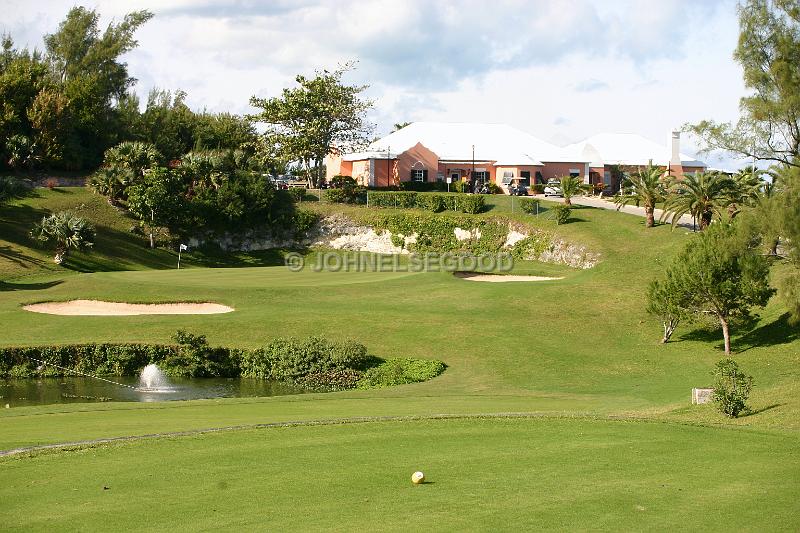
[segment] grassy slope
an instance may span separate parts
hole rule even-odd
[[[253,347],[276,335],[322,335],[359,338],[376,354],[442,358],[451,366],[444,375],[428,383],[377,391],[260,399],[140,404],[83,404],[0,410],[0,449],[29,444],[263,422],[361,416],[499,412],[588,413],[751,427],[734,429],[690,428],[674,425],[576,420],[555,423],[545,456],[537,455],[541,422],[516,421],[506,433],[471,422],[434,422],[393,426],[381,441],[371,425],[310,430],[297,428],[276,431],[278,441],[263,441],[259,432],[130,444],[67,455],[47,455],[27,461],[0,461],[6,480],[3,497],[9,497],[39,471],[53,473],[52,463],[65,467],[47,484],[33,484],[13,506],[17,521],[31,510],[25,501],[44,502],[79,471],[82,480],[100,481],[101,472],[119,471],[118,483],[145,487],[159,495],[166,490],[157,476],[142,480],[135,465],[163,455],[163,464],[202,465],[211,484],[257,458],[293,449],[302,456],[281,470],[293,488],[284,495],[269,489],[275,473],[268,469],[241,485],[278,510],[304,491],[300,478],[310,471],[346,481],[319,485],[340,494],[333,504],[348,508],[363,486],[351,483],[365,461],[372,477],[362,490],[384,503],[405,493],[399,484],[419,464],[400,462],[402,439],[414,433],[406,451],[433,463],[453,455],[499,470],[490,482],[468,489],[474,467],[449,465],[438,472],[456,482],[422,507],[439,519],[441,529],[461,529],[463,515],[479,525],[493,516],[506,524],[590,527],[585,517],[605,517],[612,528],[618,519],[629,528],[658,527],[673,521],[722,529],[731,517],[744,516],[744,525],[776,526],[755,504],[736,516],[727,504],[757,492],[754,502],[772,501],[776,510],[789,509],[799,493],[795,482],[762,489],[756,472],[781,472],[797,482],[797,455],[786,442],[797,437],[800,403],[797,376],[800,344],[778,301],[770,303],[754,332],[735,339],[740,364],[755,376],[754,414],[729,423],[708,406],[686,407],[691,386],[707,385],[712,364],[721,357],[716,340],[683,327],[672,344],[658,345],[659,326],[642,313],[643,288],[687,236],[664,227],[646,231],[640,218],[595,209],[576,209],[571,224],[557,228],[558,233],[602,253],[605,261],[590,271],[562,270],[564,281],[523,284],[482,284],[457,280],[444,273],[414,274],[290,273],[281,267],[142,272],[115,272],[61,277],[50,287],[14,281],[0,295],[0,344],[97,341],[165,341],[179,327],[208,334],[213,343]],[[230,315],[183,317],[53,317],[26,313],[18,307],[25,302],[78,297],[144,301],[206,299],[231,304],[238,310]],[[696,485],[705,495],[699,501],[713,512],[704,515],[701,504],[674,495],[637,505],[625,497],[646,492],[660,475]],[[189,515],[212,528],[215,518],[196,514],[208,492],[205,484],[186,481],[171,499],[177,518]],[[528,477],[513,468],[514,458],[479,451],[484,439],[486,451],[513,444],[522,463],[531,462],[561,484],[528,494]],[[619,455],[589,466],[598,449],[635,450],[644,434],[659,441],[650,453],[662,465],[650,471]],[[81,492],[64,505],[84,527],[96,527],[106,504]],[[440,510],[466,494],[479,494],[499,509],[485,515],[468,513],[459,506],[450,514]],[[254,503],[243,502],[234,490],[222,516],[249,524]],[[603,497],[570,496],[593,476],[610,481]],[[354,513],[357,527],[400,527],[378,513]],[[313,514],[295,518],[295,527],[331,528],[328,518]],[[526,494],[520,509],[535,506],[540,514],[505,508],[506,492]],[[307,505],[325,515],[328,491],[308,492]],[[742,480],[736,480],[727,465],[746,460]],[[45,519],[53,509],[37,505],[36,520]],[[555,501],[536,507],[536,494],[547,494]],[[331,449],[340,464],[334,466],[319,449]],[[604,514],[599,508],[608,500],[620,505]],[[142,513],[135,497],[129,501],[131,513]],[[433,435],[441,454],[423,443]],[[282,530],[281,512],[268,515]],[[636,505],[652,510],[659,521],[639,511]],[[586,434],[585,445],[576,444],[575,433]],[[79,499],[91,510],[74,511]],[[717,503],[712,496],[714,486],[723,495]],[[536,223],[557,229],[544,218]],[[422,489],[440,490],[438,482]]]

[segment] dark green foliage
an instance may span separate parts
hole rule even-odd
[[[20,180],[9,176],[0,176],[0,206],[9,201],[16,198],[20,198],[26,195],[30,189]]]
[[[364,346],[352,341],[337,343],[314,337],[303,340],[298,340],[293,338],[272,340],[266,347],[242,354],[241,371],[242,376],[276,380],[298,382],[305,376],[311,374],[320,375],[324,373],[348,370],[362,370],[372,363],[374,359],[368,355]]]
[[[213,348],[209,346],[204,335],[195,335],[179,329],[174,337],[177,347],[159,364],[168,376],[187,377],[235,377],[239,375],[238,361],[236,357],[237,352],[224,348]]]
[[[393,208],[418,208],[433,212],[448,211],[456,211],[469,214],[481,213],[485,207],[485,199],[483,195],[461,194],[431,193],[421,193],[405,191],[377,191],[369,193],[369,206]]]
[[[319,219],[319,215],[310,211],[296,210],[293,215],[293,219],[292,226],[297,235],[300,235],[310,230]]]
[[[729,328],[732,321],[747,319],[753,307],[764,307],[775,291],[768,285],[769,262],[755,249],[751,236],[741,234],[733,224],[714,223],[704,232],[695,236],[667,268],[667,281],[655,287],[667,292],[670,307],[675,305],[694,315],[716,317],[723,331],[725,352],[730,354],[730,339]]]
[[[322,372],[309,374],[298,378],[295,382],[299,385],[317,391],[337,391],[353,389],[357,387],[362,377],[363,373],[359,371],[350,369],[344,369],[342,370],[330,370]]]
[[[734,418],[747,409],[746,403],[752,388],[753,378],[743,373],[739,368],[737,363],[731,359],[723,359],[716,364],[713,373],[715,377],[714,390],[712,398],[720,411],[728,417]]]
[[[0,377],[64,376],[73,374],[56,367],[64,368],[93,375],[113,375],[118,376],[137,375],[143,367],[152,362],[158,363],[173,354],[177,348],[172,346],[160,345],[126,344],[88,344],[80,345],[26,347],[12,347],[0,348]]]
[[[667,343],[682,319],[686,316],[688,307],[687,296],[680,289],[671,271],[667,271],[667,278],[663,280],[654,280],[648,285],[647,296],[647,312],[656,317],[662,322],[664,332],[661,343]]]
[[[519,204],[523,212],[530,214],[538,214],[540,205],[539,199],[527,198],[522,198],[519,200]]]
[[[411,181],[401,181],[399,184],[399,189],[403,191],[428,192],[433,192],[435,191],[442,192],[447,190],[447,183],[437,181],[433,182],[429,181],[425,182]]]
[[[399,358],[387,360],[381,364],[365,371],[362,378],[358,384],[358,388],[378,388],[426,381],[439,375],[447,368],[443,362],[436,360],[412,359],[403,359]]]
[[[31,237],[43,244],[55,248],[55,262],[59,264],[66,258],[71,249],[82,250],[94,245],[95,229],[91,222],[68,211],[61,211],[45,217],[31,230]]]
[[[342,82],[343,75],[355,66],[351,63],[341,66],[333,71],[317,71],[313,79],[300,75],[296,77],[297,87],[284,89],[280,97],[264,98],[251,97],[251,106],[259,109],[259,113],[252,118],[267,125],[267,134],[280,149],[281,155],[288,160],[302,161],[309,172],[310,184],[315,188],[324,176],[324,158],[329,154],[337,151],[348,152],[366,144],[373,127],[366,119],[366,114],[373,104],[361,98],[361,94],[367,87],[347,85]]]
[[[367,190],[363,187],[352,185],[346,185],[340,188],[334,188],[326,190],[324,194],[324,199],[329,202],[336,203],[358,204],[362,204],[366,203]]]
[[[537,194],[543,194],[544,192],[545,184],[540,183],[536,183],[531,186],[531,189],[532,193]]]
[[[298,202],[303,201],[306,196],[306,189],[298,187],[293,187],[286,190],[291,197],[293,201]]]
[[[148,364],[155,363],[170,377],[245,377],[292,382],[317,390],[344,390],[366,385],[360,382],[364,372],[379,365],[382,369],[370,380],[380,386],[423,381],[441,373],[445,367],[440,361],[402,359],[385,362],[368,354],[365,346],[350,339],[339,342],[313,337],[303,340],[291,338],[277,338],[262,348],[254,350],[243,350],[209,346],[205,336],[179,330],[174,337],[176,345],[104,344],[0,348],[0,378],[50,377],[72,375],[70,370],[92,375],[136,376]]]
[[[551,215],[555,220],[558,225],[566,224],[569,220],[571,215],[571,207],[563,204],[554,204],[550,209]]]

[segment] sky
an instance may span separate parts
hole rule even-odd
[[[746,94],[740,68],[732,58],[739,31],[734,0],[457,0],[267,0],[98,0],[82,3],[77,0],[0,0],[0,31],[11,35],[17,45],[43,49],[42,35],[56,31],[70,7],[78,4],[99,11],[102,27],[134,10],[149,9],[156,16],[136,33],[140,46],[123,57],[136,81],[135,90],[144,101],[152,87],[186,91],[191,108],[249,114],[249,98],[278,96],[283,88],[293,86],[296,74],[313,75],[315,70],[332,70],[346,61],[357,61],[356,69],[344,76],[347,83],[368,85],[365,95],[375,103],[370,116],[379,136],[390,132],[394,123],[415,120],[505,123],[562,146],[601,132],[634,132],[663,144],[672,129],[704,119],[730,121],[738,118],[739,99]],[[735,167],[741,164],[727,156],[711,154],[702,158],[711,166]],[[684,134],[682,151],[694,156],[697,145]]]

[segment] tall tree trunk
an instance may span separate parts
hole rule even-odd
[[[645,206],[646,216],[646,227],[650,228],[655,226],[654,225],[655,221],[654,220],[654,208],[651,206]]]
[[[721,316],[719,319],[722,327],[724,340],[724,350],[726,355],[730,355],[731,351],[731,345],[730,338],[729,325],[727,319]]]

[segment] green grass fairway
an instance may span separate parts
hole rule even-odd
[[[377,423],[269,429],[127,443],[4,461],[0,464],[4,531],[76,530],[114,530],[171,531],[178,530],[363,531],[559,530],[678,530],[688,527],[694,530],[795,530],[800,477],[795,458],[800,450],[796,438],[699,427],[615,421],[538,419],[515,420],[481,419]],[[424,471],[429,483],[413,487],[409,476],[416,470]],[[766,453],[774,459],[767,465],[761,459]]]
[[[141,239],[122,231],[131,222],[85,191],[43,192],[0,211],[0,345],[97,342],[169,342],[177,328],[207,335],[211,344],[253,348],[277,336],[353,338],[379,357],[437,358],[449,365],[445,373],[429,382],[377,390],[289,396],[155,403],[92,403],[0,409],[0,450],[54,443],[289,422],[329,421],[337,424],[237,430],[137,440],[0,458],[0,530],[234,529],[251,530],[483,530],[576,529],[765,531],[800,529],[800,329],[790,325],[783,302],[773,299],[749,332],[734,330],[734,357],[755,379],[751,413],[736,420],[725,419],[711,405],[689,406],[690,388],[710,385],[713,364],[723,357],[721,334],[682,324],[669,345],[660,345],[660,325],[644,313],[644,288],[690,236],[663,226],[646,231],[641,218],[605,210],[575,209],[572,223],[557,227],[544,216],[531,223],[601,254],[602,262],[590,271],[535,263],[517,265],[518,272],[565,277],[557,281],[505,284],[469,282],[443,272],[290,272],[279,263],[279,253],[243,254],[224,259],[187,255],[187,269],[173,270],[171,252],[146,250]],[[50,266],[46,254],[24,239],[24,227],[44,211],[77,203],[98,214],[98,233],[107,237],[92,254],[77,254],[66,268]],[[224,315],[101,317],[61,317],[24,312],[23,304],[77,298],[135,302],[210,301],[233,306],[235,311]],[[356,213],[365,208],[309,204],[310,209]],[[413,487],[408,478],[418,468],[434,483]],[[338,422],[363,417],[408,417],[402,421]],[[497,414],[524,414],[527,418],[485,418]],[[455,419],[430,418],[438,415],[460,415]]]

